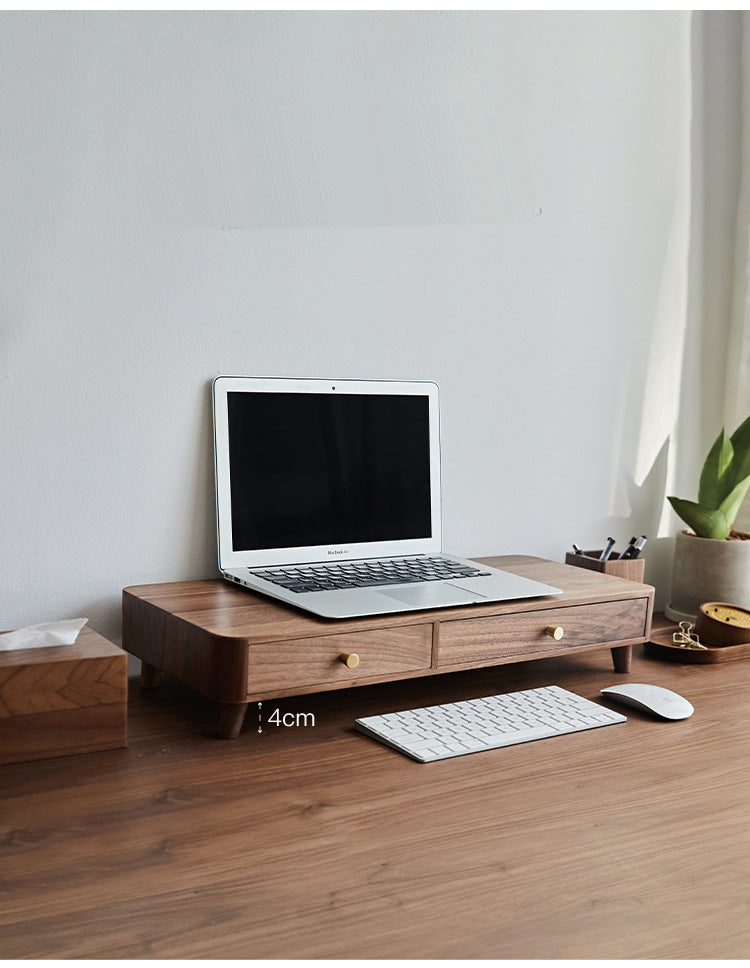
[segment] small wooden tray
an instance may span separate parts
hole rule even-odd
[[[672,641],[673,629],[652,633],[651,638],[645,645],[646,652],[670,661],[703,664],[710,664],[740,659],[750,657],[750,642],[742,643],[731,646],[716,646],[706,645],[705,649],[690,649],[681,647]]]

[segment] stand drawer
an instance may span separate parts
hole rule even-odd
[[[346,633],[281,641],[250,648],[248,659],[248,695],[254,695],[274,690],[310,686],[312,691],[323,686],[340,686],[368,679],[421,670],[428,670],[431,664],[433,624],[424,624]],[[353,654],[358,657],[358,664],[353,668],[348,667],[342,657]]]
[[[649,599],[643,598],[557,608],[487,617],[443,622],[440,627],[438,667],[474,664],[489,664],[494,660],[515,656],[522,658],[549,652],[562,653],[568,648],[643,638],[646,629]],[[562,636],[558,639],[551,634],[556,629],[562,629]]]

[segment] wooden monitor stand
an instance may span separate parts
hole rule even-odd
[[[219,735],[234,739],[241,729],[249,702],[497,665],[610,647],[616,672],[629,672],[632,646],[646,641],[650,633],[654,590],[651,586],[525,555],[480,559],[484,563],[564,589],[562,594],[545,598],[336,621],[321,619],[220,580],[189,581],[128,587],[123,592],[123,648],[142,660],[141,686],[155,688],[163,671],[220,703]]]

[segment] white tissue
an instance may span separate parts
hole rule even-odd
[[[28,627],[14,631],[0,634],[0,651],[35,648],[59,645],[73,644],[83,626],[88,621],[87,617],[74,619],[58,621]]]

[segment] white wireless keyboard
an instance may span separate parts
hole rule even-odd
[[[354,725],[363,732],[422,763],[623,722],[626,717],[557,686],[540,688],[357,719]]]

